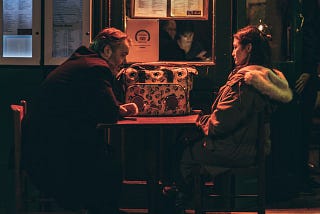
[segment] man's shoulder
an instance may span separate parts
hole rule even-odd
[[[96,53],[85,47],[80,47],[76,53],[78,53],[77,57],[78,57],[77,63],[83,64],[81,63],[86,64],[82,66],[100,69],[104,70],[107,69],[109,70],[109,66],[104,59],[103,59]]]

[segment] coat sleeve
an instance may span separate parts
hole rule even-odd
[[[247,120],[250,116],[256,106],[254,92],[253,88],[245,84],[236,84],[232,86],[226,86],[223,97],[221,96],[215,108],[213,109],[209,119],[206,123],[201,126],[206,136],[207,135],[216,138],[222,138],[229,135],[235,130],[243,125]]]
[[[88,88],[92,91],[87,93],[87,96],[85,96],[88,101],[87,103],[90,103],[88,111],[92,116],[96,122],[104,122],[109,123],[116,122],[119,118],[119,106],[120,102],[117,99],[114,92],[114,87],[113,76],[110,70],[109,70],[104,67],[94,67],[90,76],[90,85]]]

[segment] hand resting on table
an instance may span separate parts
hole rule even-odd
[[[137,105],[134,103],[129,103],[121,105],[120,106],[120,115],[123,117],[129,116],[133,116],[137,115],[139,111]]]

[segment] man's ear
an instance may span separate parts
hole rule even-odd
[[[104,54],[107,59],[109,59],[110,58],[112,54],[112,50],[110,46],[111,45],[106,45],[104,48],[103,54]]]

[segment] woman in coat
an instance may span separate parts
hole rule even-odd
[[[180,173],[181,177],[176,180],[179,193],[176,202],[177,213],[183,212],[183,198],[191,192],[192,177],[191,169],[196,164],[210,167],[210,175],[214,176],[231,168],[238,167],[246,167],[254,164],[256,156],[256,145],[258,130],[258,115],[262,110],[265,115],[265,123],[268,123],[274,104],[281,102],[285,103],[291,101],[292,97],[292,93],[284,76],[280,71],[271,68],[270,61],[270,48],[268,43],[268,39],[259,29],[254,26],[248,26],[239,30],[233,37],[233,50],[232,55],[234,59],[235,67],[228,77],[227,81],[220,89],[211,109],[211,114],[202,116],[199,121],[199,134],[194,135],[194,133],[183,136],[185,140],[188,140],[189,144],[182,153],[182,157],[180,161]],[[199,140],[194,140],[195,136],[201,136]],[[267,125],[266,134],[270,133]],[[270,142],[269,137],[265,142]]]

